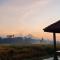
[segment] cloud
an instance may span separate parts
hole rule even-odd
[[[15,30],[16,29],[18,30],[19,29],[19,30],[26,29],[27,30],[28,29],[29,30],[29,28],[32,29],[32,31],[37,28],[36,27],[37,27],[38,23],[40,22],[38,21],[39,19],[38,19],[38,15],[41,14],[41,11],[45,8],[46,5],[49,3],[50,0],[4,0],[2,1],[0,0],[0,2],[3,2],[0,4],[0,28],[2,26],[6,31],[8,27],[11,30],[12,29],[12,30]],[[22,27],[24,27],[22,28]],[[38,19],[38,20],[37,19]],[[34,23],[34,24],[33,23]],[[5,28],[4,27],[5,27]],[[10,28],[9,27],[10,27]],[[2,29],[2,28],[1,28]],[[13,29],[14,28],[14,29]],[[27,29],[26,29],[27,28]]]
[[[6,2],[3,0],[3,2],[7,3],[1,6],[0,7],[0,12],[1,14],[0,15],[1,17],[4,16],[2,17],[6,16],[11,18],[12,17],[17,17],[15,16],[21,17],[22,15],[22,18],[26,16],[27,18],[28,14],[30,14],[34,13],[37,9],[38,8],[42,8],[40,7],[44,5],[45,7],[45,3],[46,5],[48,0],[6,0]],[[26,6],[26,4],[27,4],[27,5]]]

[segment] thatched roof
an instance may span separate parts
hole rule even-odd
[[[49,32],[60,33],[60,20],[56,22],[43,29],[45,32]]]

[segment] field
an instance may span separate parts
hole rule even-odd
[[[38,59],[43,60],[45,58],[47,58],[53,56],[54,50],[52,45],[42,44],[31,44],[33,45],[24,46],[26,45],[21,46],[7,45],[0,45],[0,59],[3,60],[40,60]],[[57,49],[60,50],[60,46],[57,46]]]

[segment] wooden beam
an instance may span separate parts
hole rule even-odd
[[[56,33],[53,33],[53,37],[54,43],[54,60],[58,60],[58,58],[56,52],[57,48],[56,50]]]

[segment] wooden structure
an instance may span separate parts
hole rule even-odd
[[[45,33],[46,32],[50,32],[53,33],[54,46],[54,60],[58,60],[56,52],[56,33],[60,33],[60,20],[56,22],[47,27],[43,29]]]

